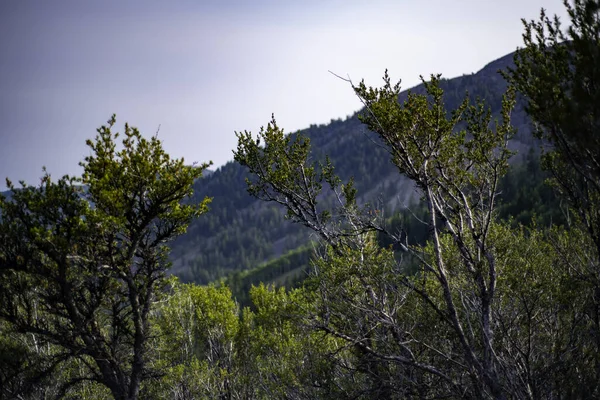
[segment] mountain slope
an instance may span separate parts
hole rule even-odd
[[[309,233],[304,227],[284,221],[284,213],[279,207],[253,199],[246,193],[245,170],[231,161],[210,175],[198,181],[195,186],[195,200],[201,199],[205,196],[213,197],[210,212],[193,223],[186,234],[174,243],[172,256],[173,266],[172,272],[183,280],[204,283],[220,278],[232,272],[250,269],[299,247],[309,241]],[[362,201],[373,201],[379,198],[385,199],[385,204],[390,210],[405,206],[419,198],[409,181],[398,174],[385,149],[377,145],[377,140],[358,120],[358,113],[344,120],[333,120],[327,125],[313,125],[301,132],[311,139],[314,160],[321,160],[328,154],[342,180],[353,176]],[[497,71],[512,65],[513,54],[509,54],[487,65],[477,73],[444,80],[445,99],[448,110],[456,108],[467,91],[472,98],[484,98],[494,114],[499,114],[502,96],[506,89],[506,83]],[[523,107],[519,101],[513,115],[513,124],[519,131],[511,143],[511,148],[524,155],[535,145]],[[424,89],[421,85],[410,90],[421,94]],[[406,98],[408,91],[400,94],[400,101]]]

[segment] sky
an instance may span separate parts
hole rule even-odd
[[[0,190],[5,190],[4,177],[37,185],[44,165],[54,178],[82,173],[78,164],[89,152],[84,140],[95,137],[96,130],[115,112],[120,131],[126,121],[149,137],[157,132],[170,156],[184,157],[187,163],[212,161],[214,169],[231,160],[236,143],[235,131],[258,131],[274,113],[279,125],[289,132],[349,116],[362,107],[348,83],[328,72],[378,86],[385,69],[407,89],[417,84],[420,76],[438,72],[449,78],[476,72],[486,64],[513,51],[522,44],[522,18],[536,20],[542,7],[566,20],[562,0],[378,0],[362,1],[306,0],[302,1],[102,0],[0,0]]]

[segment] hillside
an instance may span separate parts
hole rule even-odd
[[[174,243],[172,256],[173,266],[172,272],[185,281],[206,283],[237,271],[247,270],[287,253],[307,243],[310,234],[303,227],[284,221],[284,213],[276,206],[255,200],[246,193],[245,170],[235,163],[231,162],[195,183],[195,198],[200,199],[207,195],[213,197],[210,212],[196,221],[189,227],[188,232]],[[327,154],[343,179],[353,176],[362,201],[374,201],[383,198],[387,210],[397,210],[415,201],[419,197],[411,185],[398,174],[386,151],[376,144],[374,135],[370,134],[358,120],[357,113],[344,120],[333,120],[327,125],[313,125],[301,132],[311,139],[314,160],[322,160]],[[484,98],[495,114],[499,112],[501,99],[507,85],[498,72],[512,64],[513,55],[509,54],[487,65],[477,73],[444,80],[445,100],[449,109],[456,108],[466,91],[474,98]],[[531,148],[536,148],[522,104],[518,103],[513,115],[513,123],[518,131],[510,146],[519,153],[514,160],[521,160]],[[424,90],[421,85],[410,90],[419,93]],[[400,94],[400,102],[406,97],[408,90]]]

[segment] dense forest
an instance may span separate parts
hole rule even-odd
[[[365,106],[357,115],[288,135],[273,118],[259,133],[239,132],[234,161],[211,173],[208,164],[189,166],[168,156],[156,135],[148,139],[128,124],[118,134],[115,115],[87,143],[91,154],[82,161],[82,175],[54,180],[47,174],[37,188],[6,181],[11,192],[0,195],[0,399],[407,399],[579,399],[600,397],[600,90],[600,1],[578,0],[564,3],[570,19],[568,29],[542,11],[539,21],[525,21],[524,47],[475,73],[450,80],[434,74],[406,92],[385,71],[382,87],[348,83]]]

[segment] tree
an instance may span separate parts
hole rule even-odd
[[[153,343],[157,355],[155,362],[156,368],[163,371],[162,377],[144,394],[145,398],[188,400],[203,398],[228,399],[238,398],[239,386],[236,380],[241,378],[235,371],[239,360],[236,351],[236,341],[239,331],[239,309],[232,297],[229,288],[222,286],[200,286],[193,284],[180,284],[173,278],[168,298],[156,309],[155,326],[158,332]]]
[[[389,334],[399,343],[410,343],[412,330],[394,318],[394,313],[384,309],[389,287],[371,285],[363,278],[358,281],[367,295],[359,307],[367,314],[369,335],[376,333],[375,326],[385,326],[377,340],[357,330],[346,332],[331,324],[327,309],[315,319],[315,327],[350,342],[373,363],[389,363],[402,367],[403,381],[418,393],[427,386],[413,375],[416,370],[445,384],[433,392],[462,396],[504,398],[506,394],[503,375],[496,356],[494,308],[498,279],[497,250],[490,239],[499,179],[506,173],[510,154],[506,144],[512,135],[510,113],[515,100],[510,91],[503,101],[502,122],[492,126],[491,114],[482,103],[470,105],[467,97],[450,115],[445,108],[439,76],[432,76],[430,81],[423,80],[426,95],[410,94],[402,105],[397,101],[401,86],[391,84],[386,71],[382,89],[368,88],[362,83],[354,89],[366,106],[362,120],[383,142],[400,172],[413,181],[422,195],[427,207],[431,251],[398,243],[420,258],[422,282],[436,282],[425,286],[406,277],[396,282],[420,297],[440,324],[448,328],[455,347],[450,354],[443,348],[435,348],[439,356],[453,363],[467,379],[460,378],[427,359],[422,360],[412,346],[402,344],[389,353],[388,348],[381,352],[369,343],[373,340],[386,342]],[[385,232],[400,242],[402,238],[388,233],[376,209],[358,205],[352,182],[343,185],[328,162],[315,166],[309,165],[309,141],[299,136],[287,138],[273,120],[255,140],[249,132],[240,133],[235,159],[249,168],[255,179],[248,181],[249,192],[257,197],[281,204],[287,208],[288,217],[315,230],[332,249],[335,258],[358,264],[357,269],[367,268],[371,245],[367,232],[373,231]],[[328,195],[337,200],[338,208],[332,211],[322,206]],[[324,285],[322,294],[338,290],[338,286]],[[332,191],[323,191],[323,183],[327,183]],[[380,319],[389,314],[388,322]],[[391,393],[377,396],[393,397]],[[407,297],[395,294],[399,300]]]
[[[550,18],[543,9],[539,21],[523,21],[525,28],[523,38],[525,47],[517,51],[515,58],[515,67],[504,74],[526,100],[526,111],[537,126],[537,135],[550,145],[543,157],[543,166],[551,173],[554,186],[569,203],[574,216],[573,227],[588,232],[584,242],[590,242],[584,258],[569,261],[573,269],[573,275],[586,283],[592,283],[585,300],[581,305],[587,314],[588,328],[582,330],[582,335],[589,335],[579,353],[581,362],[591,357],[594,365],[585,369],[585,373],[579,379],[587,382],[586,387],[597,396],[600,389],[600,297],[600,84],[600,2],[596,0],[565,0],[564,4],[570,20],[570,26],[564,31],[558,17]]]
[[[343,386],[348,387],[353,382],[343,381],[339,365],[331,362],[330,354],[334,352],[341,355],[347,353],[344,344],[338,339],[314,330],[306,323],[305,314],[314,308],[313,293],[302,289],[287,290],[261,284],[251,288],[250,293],[253,307],[244,309],[241,320],[241,327],[238,339],[239,379],[249,390],[240,398],[279,399],[347,398]]]
[[[553,146],[545,155],[545,165],[552,173],[557,187],[572,204],[596,245],[600,250],[600,211],[598,207],[600,188],[600,139],[598,132],[600,121],[600,86],[600,69],[598,62],[600,55],[600,2],[592,0],[575,0],[572,6],[569,1],[564,1],[571,23],[565,34],[558,18],[550,19],[542,9],[540,21],[523,21],[525,28],[523,38],[525,47],[515,53],[515,67],[505,74],[509,80],[524,97],[527,103],[526,111],[537,125],[537,135],[548,140]]]
[[[13,198],[9,200],[0,196],[0,319],[6,322],[14,332],[31,336],[41,343],[53,346],[54,351],[44,356],[44,369],[35,375],[42,378],[64,368],[70,369],[56,394],[59,398],[85,381],[105,386],[115,399],[137,399],[143,381],[159,373],[148,368],[148,343],[152,333],[149,317],[155,301],[162,296],[165,274],[169,267],[167,244],[174,238],[183,233],[191,220],[206,211],[209,198],[193,204],[183,202],[192,192],[192,185],[208,165],[186,166],[183,159],[171,159],[157,138],[144,139],[138,130],[126,124],[121,148],[117,150],[118,133],[111,132],[116,120],[114,114],[106,126],[99,127],[95,140],[86,141],[92,153],[81,164],[84,173],[78,178],[66,176],[53,183],[49,174],[45,174],[39,187],[16,187],[7,180]],[[17,393],[5,393],[9,398]],[[77,368],[68,367],[77,363]]]
[[[155,350],[154,365],[164,372],[161,377],[146,385],[142,394],[144,398],[169,398],[182,400],[203,398],[226,399],[266,399],[279,398],[294,399],[315,398],[332,381],[330,377],[336,372],[325,356],[328,350],[335,348],[335,339],[327,338],[305,327],[297,317],[303,314],[298,310],[310,306],[306,300],[305,292],[300,289],[288,291],[262,285],[251,288],[252,310],[247,306],[241,313],[227,286],[181,284],[173,279],[169,292],[170,296],[157,307],[154,326],[158,332],[152,343]]]

